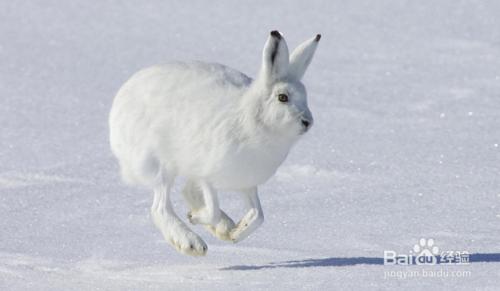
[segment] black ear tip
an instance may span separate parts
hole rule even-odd
[[[318,42],[319,42],[319,41],[321,38],[321,34],[317,34],[315,38],[315,41]]]
[[[281,39],[281,37],[282,37],[280,32],[276,30],[274,30],[270,32],[270,35],[279,39]]]

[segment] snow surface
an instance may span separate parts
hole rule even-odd
[[[410,289],[500,289],[500,1],[493,1],[256,1],[157,1],[1,1],[0,11],[0,290],[247,290]],[[296,147],[275,177],[259,189],[267,222],[247,240],[235,245],[215,240],[200,227],[193,227],[209,244],[208,256],[201,258],[184,257],[170,248],[150,221],[149,212],[152,196],[146,189],[127,188],[119,179],[117,163],[111,155],[108,143],[107,117],[113,97],[120,85],[139,68],[166,61],[196,59],[221,62],[253,76],[259,67],[261,51],[269,30],[281,29],[291,47],[319,32],[324,36],[305,78],[316,125]],[[466,250],[474,254],[470,266],[428,266],[426,270],[470,271],[469,278],[383,278],[386,271],[419,271],[420,266],[382,266],[384,249],[407,253],[420,238],[432,238],[442,250]],[[221,193],[221,205],[234,218],[243,216],[242,202],[234,193]],[[178,194],[173,198],[182,217],[186,210]]]

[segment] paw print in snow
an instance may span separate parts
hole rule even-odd
[[[438,247],[434,245],[434,241],[433,239],[429,239],[421,238],[419,242],[419,244],[415,244],[413,248],[413,250],[419,257],[423,256],[424,257],[430,257],[435,256],[439,254],[439,249]]]

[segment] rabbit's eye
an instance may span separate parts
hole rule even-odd
[[[278,100],[281,102],[288,102],[288,96],[285,94],[279,94],[278,96]]]

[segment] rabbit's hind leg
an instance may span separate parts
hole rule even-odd
[[[256,187],[243,191],[246,199],[247,204],[250,208],[246,214],[238,223],[235,228],[231,231],[230,236],[231,240],[236,243],[246,238],[262,224],[264,220],[263,211],[261,207],[259,198],[258,196],[257,187]]]
[[[191,210],[188,214],[188,218],[192,219],[192,213],[195,213],[199,211],[203,211],[205,204],[202,191],[198,185],[194,181],[188,180],[182,192],[185,199],[189,206]],[[206,229],[210,232],[216,237],[222,240],[230,241],[231,239],[229,235],[230,231],[235,227],[235,223],[233,221],[224,211],[220,210],[220,219],[218,223],[214,226],[208,224],[204,225]]]
[[[188,218],[192,224],[200,224],[216,226],[220,219],[220,211],[217,194],[215,189],[208,183],[204,181],[198,181],[195,183],[199,186],[202,193],[203,205],[202,207],[195,210],[190,211],[188,214]]]
[[[154,201],[151,210],[153,221],[156,226],[161,232],[166,240],[170,244],[178,251],[184,254],[196,256],[202,256],[206,254],[207,250],[207,246],[203,240],[198,235],[193,232],[185,225],[174,212],[170,199],[170,193],[174,178],[169,179],[161,177],[154,188]]]

